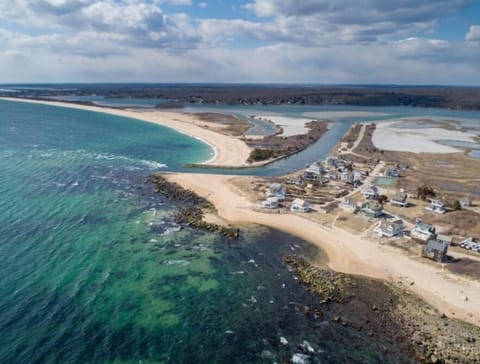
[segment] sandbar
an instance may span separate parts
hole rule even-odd
[[[258,115],[254,118],[261,120],[269,121],[282,128],[283,132],[279,135],[286,137],[296,135],[307,134],[309,130],[304,124],[312,121],[311,119],[287,117],[279,115]]]
[[[397,126],[403,122],[403,120],[395,120],[393,121],[378,123],[372,138],[372,141],[377,148],[384,150],[419,153],[432,153],[436,154],[449,153],[455,153],[462,152],[462,150],[451,146],[438,143],[438,141],[454,141],[472,143],[476,143],[475,138],[475,134],[458,130],[449,130],[440,127],[410,128],[401,128]]]

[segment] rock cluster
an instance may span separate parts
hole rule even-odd
[[[419,363],[480,363],[480,328],[456,319],[450,318],[442,314],[422,300],[405,289],[385,282],[358,276],[347,275],[316,267],[303,258],[295,256],[286,256],[284,260],[295,272],[300,282],[317,295],[324,308],[324,316],[331,316],[331,321],[346,326],[353,327],[373,337],[381,337],[383,341],[390,340],[391,344],[407,353],[411,353],[412,359]]]
[[[205,222],[204,218],[204,212],[206,209],[211,210],[215,210],[214,206],[209,201],[190,190],[185,189],[176,183],[170,182],[160,174],[155,174],[149,177],[149,181],[155,185],[156,192],[161,194],[168,199],[184,205],[175,216],[175,222],[179,224],[185,224],[191,227],[218,233],[231,239],[237,239],[240,234],[240,228],[228,225],[226,226]]]
[[[187,224],[191,227],[206,230],[213,232],[217,232],[226,237],[236,239],[240,236],[240,231],[238,227],[228,226],[224,226],[216,224],[210,223],[204,221],[204,214],[201,208],[194,207],[182,208],[176,216],[176,222],[182,224]]]
[[[214,209],[214,206],[209,201],[190,190],[185,189],[176,183],[170,182],[164,177],[159,173],[149,176],[148,181],[155,186],[155,191],[161,194],[169,200],[181,203],[194,205],[203,208],[209,208]]]

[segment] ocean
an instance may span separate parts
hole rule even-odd
[[[411,362],[411,357],[386,339],[373,338],[363,332],[337,324],[326,318],[314,318],[306,314],[305,307],[321,307],[315,297],[299,283],[295,275],[282,261],[285,254],[298,254],[316,262],[324,260],[322,252],[304,241],[286,234],[255,225],[242,228],[241,238],[230,245],[219,235],[175,225],[173,217],[179,206],[155,193],[146,180],[149,175],[158,171],[180,171],[183,163],[199,163],[209,158],[211,149],[199,141],[162,127],[130,119],[85,111],[48,106],[0,101],[0,333],[0,363],[366,363]]]

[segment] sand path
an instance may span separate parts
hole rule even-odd
[[[442,312],[449,316],[456,317],[480,326],[480,282],[471,280],[451,274],[432,264],[428,264],[421,258],[412,259],[393,250],[338,228],[323,226],[298,215],[265,213],[253,210],[255,204],[251,202],[229,181],[233,176],[186,174],[167,174],[167,178],[209,199],[216,207],[220,216],[234,224],[242,224],[255,223],[281,230],[311,242],[321,248],[328,255],[328,263],[331,268],[338,271],[401,282]]]
[[[14,98],[0,98],[1,100],[33,103],[98,112],[124,117],[134,118],[143,121],[152,123],[173,129],[181,133],[198,139],[210,145],[213,151],[211,157],[205,164],[234,167],[241,166],[250,166],[246,162],[250,154],[251,150],[244,142],[236,138],[221,134],[202,127],[206,123],[198,119],[194,115],[179,112],[165,111],[151,111],[128,109],[114,109],[110,108],[59,102],[54,101],[30,100]]]

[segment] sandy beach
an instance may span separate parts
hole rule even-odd
[[[152,123],[173,129],[181,133],[198,139],[211,146],[212,150],[212,154],[210,159],[203,164],[232,167],[249,166],[247,159],[250,154],[251,150],[244,142],[236,138],[221,134],[207,129],[203,127],[206,123],[196,118],[192,115],[179,112],[165,111],[152,111],[125,109],[114,109],[110,108],[59,102],[54,101],[30,100],[14,98],[0,98],[1,100],[42,104],[47,105],[98,112],[119,116],[132,118]]]
[[[480,326],[480,282],[470,280],[448,273],[437,268],[409,258],[380,245],[338,228],[324,226],[309,220],[305,216],[288,214],[272,214],[255,211],[255,205],[251,202],[229,181],[235,177],[219,175],[175,174],[166,174],[166,178],[207,198],[215,205],[221,218],[235,224],[260,224],[286,232],[311,242],[323,250],[327,255],[330,268],[342,272],[389,280],[395,282],[401,282],[447,316],[456,317]]]

